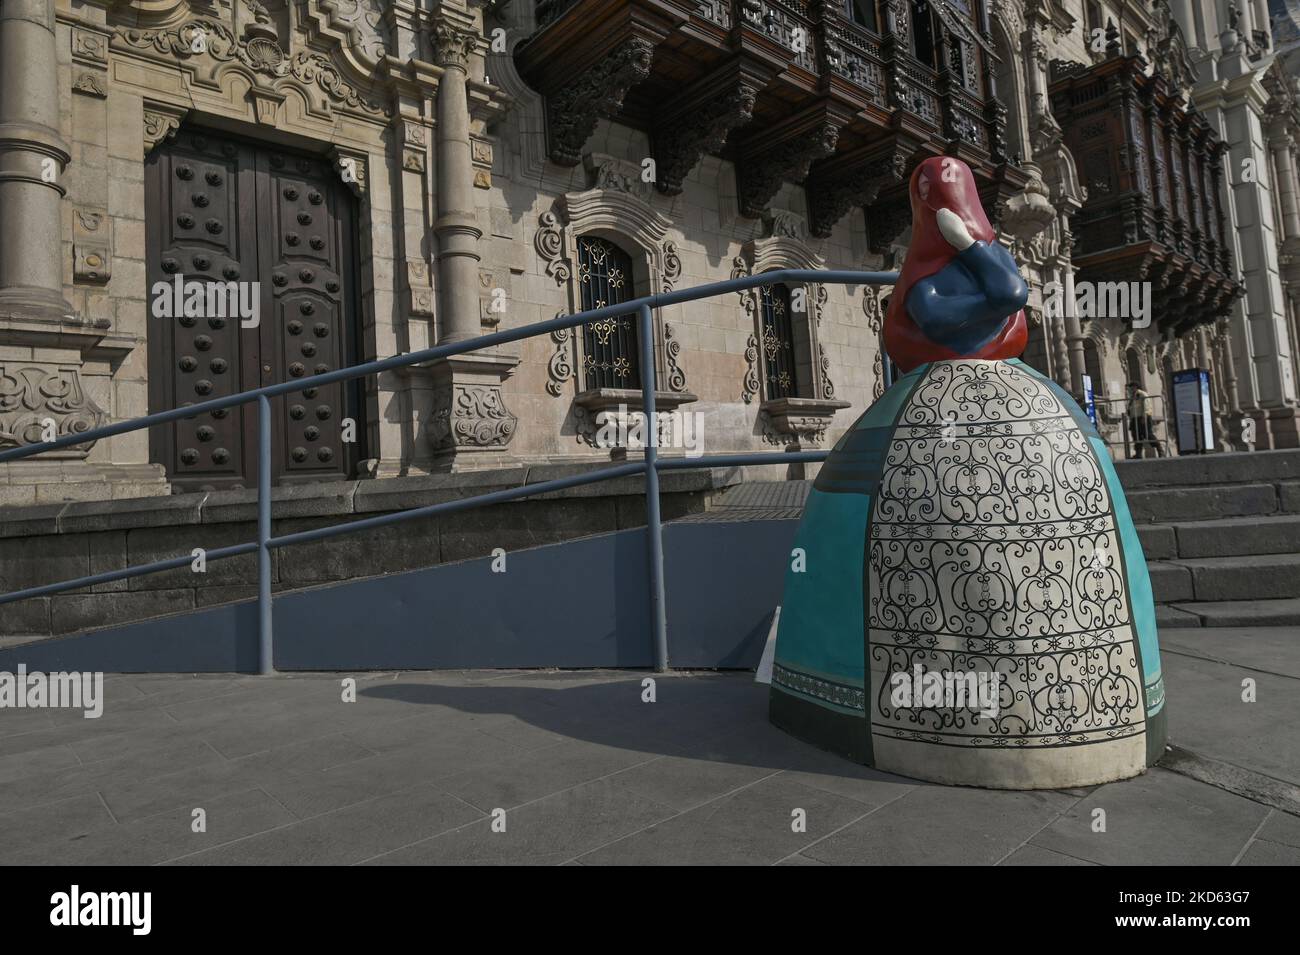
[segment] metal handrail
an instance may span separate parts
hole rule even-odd
[[[1136,448],[1130,446],[1131,435],[1129,425],[1131,419],[1127,409],[1129,397],[1117,397],[1113,398],[1094,398],[1094,404],[1098,406],[1119,404],[1123,408],[1117,418],[1113,417],[1106,423],[1117,422],[1120,427],[1125,456],[1127,460]],[[1156,402],[1159,420],[1165,425],[1163,438],[1156,438],[1153,431],[1151,437],[1151,443],[1157,444],[1165,457],[1173,456],[1170,447],[1169,426],[1164,395],[1157,394],[1147,396],[1144,400],[1150,402]],[[1098,431],[1107,447],[1116,446],[1122,441],[1107,438],[1099,427]],[[1147,415],[1154,418],[1158,415]]]
[[[899,273],[837,270],[782,269],[647,296],[562,317],[256,389],[0,452],[0,464],[257,401],[258,409],[257,541],[203,552],[206,561],[258,553],[259,673],[273,674],[273,598],[271,586],[271,550],[380,527],[404,521],[508,501],[636,474],[645,474],[653,650],[656,671],[668,669],[662,534],[658,473],[662,469],[680,470],[823,461],[827,451],[738,453],[659,461],[657,428],[651,428],[642,459],[557,479],[275,537],[271,533],[271,398],[495,346],[571,328],[637,311],[643,410],[647,422],[656,422],[653,309],[781,282],[853,285],[895,284]],[[0,595],[1,604],[179,568],[193,562],[192,554]]]

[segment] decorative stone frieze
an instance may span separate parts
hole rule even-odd
[[[196,84],[220,88],[223,76],[233,70],[251,74],[256,88],[283,93],[286,88],[294,88],[315,108],[326,114],[331,110],[353,111],[365,115],[386,118],[392,115],[389,105],[344,77],[342,71],[323,52],[301,49],[291,53],[284,50],[276,38],[261,31],[250,31],[238,38],[227,25],[215,19],[197,18],[172,28],[152,30],[127,29],[117,32],[112,42],[142,55],[159,59],[168,64],[180,63],[189,66]]]
[[[85,393],[78,364],[55,365],[40,363],[2,362],[0,366],[0,450],[41,443],[49,440],[87,432],[103,425],[106,420],[105,414]],[[46,453],[45,458],[84,458],[92,446],[93,442]]]

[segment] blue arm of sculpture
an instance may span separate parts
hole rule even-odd
[[[959,354],[973,354],[995,337],[1006,319],[1024,307],[1028,298],[1028,288],[1009,252],[998,243],[976,241],[937,273],[917,281],[909,292],[905,303],[908,314],[927,337]]]

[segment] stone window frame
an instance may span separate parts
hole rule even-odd
[[[534,244],[545,265],[545,272],[567,291],[568,315],[583,310],[578,265],[578,238],[591,235],[614,243],[630,257],[633,267],[633,299],[672,290],[681,273],[681,261],[675,242],[669,236],[673,222],[651,206],[648,193],[654,186],[640,182],[639,167],[623,168],[626,164],[611,157],[587,156],[587,165],[594,187],[559,197],[551,210],[541,215]],[[641,389],[585,389],[582,372],[584,357],[582,336],[575,328],[552,332],[553,350],[548,366],[547,392],[556,397],[571,395],[579,442],[594,443],[595,417],[623,405],[630,411],[642,409]],[[698,399],[686,389],[686,377],[679,362],[680,344],[661,307],[652,310],[656,409],[663,412]]]
[[[804,289],[802,310],[792,301],[791,323],[795,349],[796,378],[804,392],[791,398],[766,398],[763,384],[765,376],[761,344],[763,335],[760,293],[756,288],[737,293],[753,327],[745,348],[747,365],[741,399],[748,404],[758,399],[758,417],[765,442],[794,448],[819,445],[837,410],[849,407],[851,403],[837,399],[829,371],[830,362],[819,332],[829,295],[823,283],[785,282],[794,300],[796,288]],[[775,213],[769,222],[769,237],[747,241],[733,263],[732,278],[784,269],[825,269],[825,261],[802,240],[803,225],[789,214]]]

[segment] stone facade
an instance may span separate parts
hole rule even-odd
[[[0,448],[40,441],[47,421],[62,435],[164,409],[149,406],[150,293],[145,158],[185,130],[208,129],[328,158],[356,197],[358,359],[380,358],[534,323],[582,308],[580,237],[602,237],[629,256],[631,296],[780,268],[881,269],[900,263],[908,235],[894,202],[875,201],[882,184],[902,182],[911,165],[888,158],[872,181],[846,184],[808,169],[836,145],[812,139],[806,156],[740,168],[725,147],[751,123],[756,79],[746,76],[676,119],[674,139],[622,112],[623,97],[649,70],[649,52],[634,46],[586,76],[587,101],[541,96],[516,68],[519,45],[573,4],[456,0],[4,0],[0,13],[0,273]],[[1292,84],[1272,59],[1263,0],[1223,4],[1072,0],[994,0],[973,6],[987,25],[953,42],[986,44],[1007,142],[1026,183],[1001,199],[997,220],[1031,279],[1031,361],[1076,393],[1089,372],[1101,397],[1115,398],[1135,372],[1148,392],[1164,397],[1170,369],[1211,367],[1223,447],[1296,445],[1296,297],[1290,273],[1299,234]],[[1108,56],[1092,42],[1092,24],[1112,25],[1159,70],[1174,36],[1197,72],[1190,98],[1230,148],[1229,171],[1251,159],[1264,173],[1249,183],[1232,176],[1223,197],[1246,292],[1220,321],[1176,334],[1074,315],[1073,220],[1089,196],[1048,105],[1053,61],[1093,64]],[[828,447],[884,389],[880,331],[882,290],[825,285],[793,290],[790,315],[795,394],[767,394],[760,296],[749,292],[655,311],[658,407],[699,413],[705,452]],[[609,459],[594,437],[599,412],[640,403],[632,390],[588,387],[582,334],[561,332],[379,376],[362,394],[363,477]],[[0,505],[160,493],[168,486],[143,431],[0,468]],[[1123,453],[1119,403],[1103,406],[1103,429]],[[1064,288],[1066,307],[1056,315],[1043,302],[1049,288]],[[906,17],[905,2],[880,0],[879,16]],[[656,182],[644,178],[647,159],[657,163]]]

